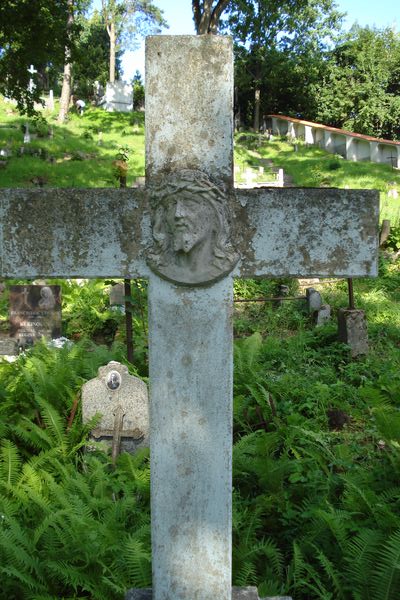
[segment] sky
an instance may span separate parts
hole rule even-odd
[[[398,31],[400,30],[400,7],[399,0],[336,0],[337,6],[340,11],[348,13],[344,23],[345,29],[349,29],[356,21],[362,26],[390,27],[395,26]],[[191,0],[153,0],[156,5],[164,11],[164,15],[171,28],[166,30],[162,33],[175,35],[186,34],[194,34],[191,4]],[[130,80],[137,69],[144,75],[144,47],[142,43],[140,49],[135,52],[126,52],[123,57],[122,64],[125,79]]]

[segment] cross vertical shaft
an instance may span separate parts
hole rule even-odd
[[[151,274],[149,290],[149,348],[151,415],[151,476],[153,581],[153,600],[229,600],[231,596],[231,495],[232,413],[232,277],[228,276],[214,284],[198,287],[176,285]],[[232,53],[230,39],[211,36],[183,36],[179,38],[160,37],[148,38],[146,50],[146,178],[149,186],[157,176],[184,169],[199,170],[223,185],[232,186]],[[181,208],[175,208],[174,221],[184,217]]]

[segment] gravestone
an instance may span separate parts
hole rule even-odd
[[[118,283],[111,286],[109,294],[110,307],[119,306],[125,306],[125,287],[123,283]]]
[[[129,189],[49,190],[1,190],[0,213],[2,228],[1,277],[58,277],[149,278],[149,339],[151,472],[153,600],[229,600],[237,593],[231,589],[232,415],[233,277],[374,276],[377,272],[378,192],[366,190],[256,188],[249,190],[233,190],[233,74],[232,43],[228,36],[157,36],[146,39],[146,188]]]
[[[113,456],[122,451],[133,453],[138,449],[149,445],[149,414],[147,386],[142,380],[129,374],[128,367],[112,360],[108,365],[99,368],[97,377],[85,383],[82,388],[82,417],[85,424],[97,414],[102,414],[101,419],[91,433],[92,438],[97,441],[105,441],[112,449]]]
[[[24,348],[31,345],[36,341],[43,337],[50,338],[58,338],[61,334],[61,288],[57,285],[11,285],[9,288],[9,311],[10,335],[17,343],[18,347]]]
[[[352,357],[368,354],[369,348],[368,339],[367,322],[364,310],[340,308],[338,312],[338,340],[346,344],[350,347],[350,352]]]
[[[30,124],[26,123],[24,125],[25,132],[24,130],[24,144],[30,143],[31,141],[31,136],[29,130],[29,125]]]
[[[105,93],[102,99],[100,100],[99,105],[107,111],[112,112],[114,111],[129,112],[133,111],[133,90],[132,85],[122,81],[117,81],[113,83],[109,82],[107,83]]]
[[[15,340],[9,337],[4,336],[0,336],[0,356],[15,356],[17,353],[17,345]]]
[[[315,316],[315,324],[317,327],[322,326],[329,322],[331,318],[331,306],[327,304],[322,304],[320,308],[318,310]]]

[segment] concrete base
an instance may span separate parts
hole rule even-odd
[[[338,314],[338,337],[339,341],[343,342],[350,346],[352,358],[369,352],[368,342],[367,324],[364,310],[355,309],[339,309]]]
[[[256,587],[232,587],[232,600],[259,600],[257,589]],[[128,591],[125,597],[125,600],[152,600],[152,588],[147,588],[145,589],[132,589]],[[262,600],[292,600],[292,598],[287,596],[283,597],[267,597]]]

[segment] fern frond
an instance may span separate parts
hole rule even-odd
[[[329,559],[321,550],[314,546],[316,551],[316,555],[324,571],[332,583],[334,587],[335,591],[335,599],[339,600],[345,598],[344,591],[343,581],[341,579],[339,574],[336,570],[334,565]]]
[[[16,446],[10,440],[4,440],[1,445],[0,452],[0,478],[9,486],[14,485],[18,479],[21,465],[21,460]]]
[[[133,535],[130,535],[124,545],[123,552],[126,561],[126,565],[129,575],[133,587],[143,588],[151,586],[151,555],[149,549],[144,546],[144,544]]]
[[[398,595],[400,587],[400,528],[390,536],[382,545],[379,552],[375,558],[376,564],[371,579],[371,587],[375,600],[395,600]]]

